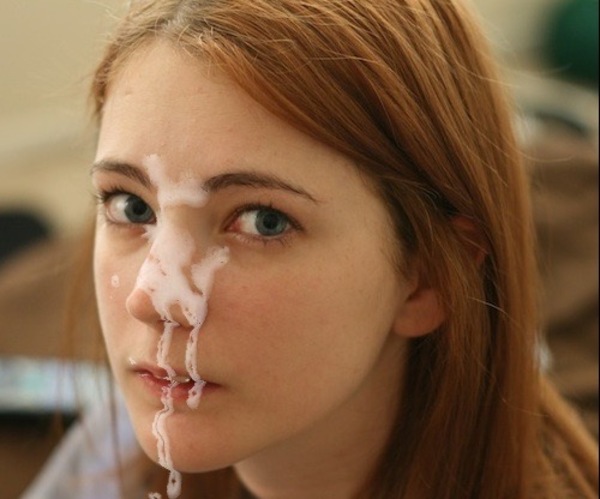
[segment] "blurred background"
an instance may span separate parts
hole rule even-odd
[[[38,417],[56,412],[39,393],[49,393],[48,380],[55,376],[56,364],[46,363],[72,354],[78,360],[95,358],[92,339],[76,353],[67,354],[62,343],[63,321],[62,311],[73,264],[73,252],[93,208],[88,172],[93,156],[95,130],[87,100],[88,81],[114,19],[127,2],[109,0],[0,0],[0,381],[0,456],[0,479],[4,497],[17,497],[57,442],[58,433],[49,431],[51,419]],[[598,0],[472,0],[503,69],[503,77],[521,112],[517,123],[522,145],[529,157],[544,286],[543,300],[543,324],[551,350],[547,366],[562,391],[573,401],[592,432],[597,436],[598,386]],[[75,401],[66,401],[60,409],[66,414],[76,414]],[[15,386],[30,398],[15,406]]]

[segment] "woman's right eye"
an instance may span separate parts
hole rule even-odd
[[[146,225],[155,222],[155,215],[151,207],[142,199],[135,195],[127,193],[116,193],[108,196],[104,201],[105,213],[107,218],[110,222],[118,224],[135,224]]]

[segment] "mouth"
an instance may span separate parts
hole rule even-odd
[[[149,364],[136,364],[132,369],[132,373],[146,386],[153,395],[160,398],[169,392],[174,401],[179,401],[186,400],[191,397],[192,391],[200,390],[203,398],[207,394],[216,390],[220,385],[202,378],[197,381],[191,378],[184,369],[174,369],[170,376],[165,369]]]
[[[171,384],[182,384],[191,383],[192,381],[191,377],[182,375],[175,375],[172,377],[166,375],[157,379],[163,380]]]

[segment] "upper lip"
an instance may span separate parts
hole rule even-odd
[[[176,367],[172,367],[175,376],[169,376],[167,370],[151,363],[141,362],[133,364],[132,371],[139,373],[147,373],[158,379],[170,381],[176,381],[180,383],[188,382],[192,379],[187,370]],[[200,378],[206,382],[210,382],[201,375]]]

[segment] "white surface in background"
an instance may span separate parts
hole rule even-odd
[[[99,400],[107,396],[109,378],[107,368],[88,362],[75,362],[56,359],[37,359],[26,357],[0,357],[0,414],[44,414],[57,412],[68,413],[75,413],[82,409],[90,407]]]

